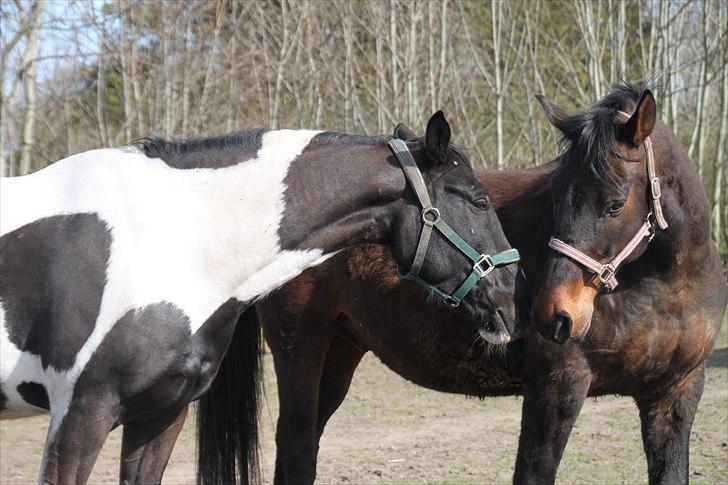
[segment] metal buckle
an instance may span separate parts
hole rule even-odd
[[[435,225],[440,219],[440,213],[438,209],[434,207],[426,207],[421,212],[421,216],[424,224],[431,227]],[[430,215],[435,218],[431,221],[426,217]]]
[[[616,271],[611,264],[606,264],[603,268],[601,272],[597,274],[598,279],[610,290],[612,289],[611,284],[609,281],[616,276]]]
[[[480,258],[476,261],[473,267],[473,271],[477,274],[479,278],[482,278],[489,274],[496,267],[492,263],[489,255],[481,254]],[[487,263],[487,268],[483,269],[482,266],[483,263]]]
[[[459,306],[460,300],[459,300],[451,295],[449,295],[443,299],[445,305],[451,308],[455,308]]]
[[[647,217],[647,222],[649,225],[649,234],[647,238],[648,243],[652,241],[656,234],[655,223],[652,219],[654,217],[652,213],[653,212],[650,212]]]
[[[657,176],[654,176],[650,181],[652,196],[654,200],[660,199],[661,195],[661,191],[660,180]]]

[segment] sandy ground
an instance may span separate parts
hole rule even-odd
[[[347,399],[328,425],[321,444],[317,482],[325,483],[508,483],[512,476],[519,433],[521,398],[495,398],[482,401],[461,396],[438,393],[411,384],[390,371],[371,355],[367,355],[357,373]],[[636,406],[627,398],[608,397],[586,402],[569,443],[558,476],[559,483],[646,483],[646,464],[642,449]],[[728,484],[728,327],[724,324],[716,348],[710,360],[705,389],[692,430],[690,476],[692,483]],[[23,420],[3,421],[0,425],[0,484],[35,483],[48,421],[46,416]],[[172,456],[164,481],[169,484],[194,483],[195,446],[192,420],[188,420]],[[262,413],[265,481],[272,481],[275,449],[273,441],[277,404],[274,374],[269,357],[266,361],[267,398]],[[92,474],[91,483],[116,483],[121,433],[117,429],[109,437]]]

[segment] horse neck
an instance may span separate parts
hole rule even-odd
[[[349,246],[361,243],[386,243],[390,242],[391,204],[402,197],[406,183],[402,170],[391,163],[392,152],[386,145],[354,144],[343,135],[326,143],[321,143],[308,149],[292,164],[285,181],[286,189],[284,197],[285,209],[279,230],[282,248],[293,250],[319,249],[325,253],[332,253]]]
[[[213,170],[211,177],[218,181],[218,185],[202,184],[219,219],[212,230],[215,242],[204,254],[210,253],[215,261],[227,261],[224,265],[210,265],[225,273],[224,277],[236,282],[235,297],[241,301],[248,301],[265,294],[288,281],[302,271],[323,261],[343,248],[363,242],[389,242],[390,204],[401,198],[406,183],[402,171],[390,163],[393,156],[386,144],[377,144],[372,139],[293,130],[282,130],[265,133],[256,157],[232,167]],[[229,170],[232,177],[213,174]]]
[[[553,210],[551,197],[548,187],[548,182],[552,173],[558,166],[558,160],[528,169],[519,170],[479,172],[478,179],[485,185],[507,238],[511,244],[522,253],[522,264],[530,281],[537,281],[542,275],[547,253],[546,242],[553,231]]]
[[[687,155],[679,141],[664,123],[658,122],[652,136],[657,163],[658,176],[661,180],[663,196],[661,200],[669,227],[664,230],[657,229],[657,235],[652,245],[657,256],[656,263],[666,271],[689,272],[700,271],[705,263],[706,251],[710,251],[713,245],[710,234],[710,214],[707,196],[694,162]]]

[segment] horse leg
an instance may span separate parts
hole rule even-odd
[[[688,483],[689,473],[689,440],[693,421],[703,389],[705,372],[705,368],[702,364],[689,374],[672,386],[665,392],[650,396],[636,396],[635,400],[640,411],[641,427],[644,447],[648,464],[649,485]]]
[[[334,336],[329,347],[324,364],[319,390],[318,420],[317,439],[320,440],[327,422],[343,401],[349,389],[355,371],[363,356],[364,352],[353,344]]]
[[[331,335],[317,335],[305,334],[308,338],[298,335],[295,344],[289,341],[282,345],[278,345],[276,339],[269,339],[274,359],[280,404],[276,433],[276,467],[274,484],[294,483],[299,484],[310,484],[315,480],[317,446],[318,398],[323,364]]]
[[[159,484],[179,433],[186,419],[188,407],[184,406],[181,410],[177,410],[161,418],[126,423],[123,428],[120,475],[120,483],[127,484],[143,483],[148,484]]]
[[[108,434],[117,423],[118,413],[118,400],[110,396],[85,395],[73,398],[65,415],[58,421],[52,417],[45,446],[40,482],[51,484],[71,484],[86,483],[99,453]]]
[[[563,349],[555,350],[553,344],[544,342],[538,350],[525,348],[526,362],[524,366],[524,395],[521,428],[514,480],[516,484],[529,483],[554,483],[558,467],[565,447],[573,427],[588,393],[591,374],[586,363],[575,348],[569,350]]]

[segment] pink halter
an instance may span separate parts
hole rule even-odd
[[[637,247],[647,237],[649,242],[654,236],[654,228],[651,218],[654,217],[660,229],[666,229],[668,224],[664,217],[660,201],[661,195],[660,181],[656,174],[655,164],[652,143],[650,138],[646,136],[644,143],[646,154],[646,163],[650,186],[652,210],[648,213],[645,221],[637,232],[622,250],[608,263],[601,263],[575,248],[554,237],[550,238],[547,246],[579,263],[595,274],[595,278],[610,291],[614,290],[617,286],[616,272],[621,264]],[[621,111],[617,112],[629,119],[630,115]]]

